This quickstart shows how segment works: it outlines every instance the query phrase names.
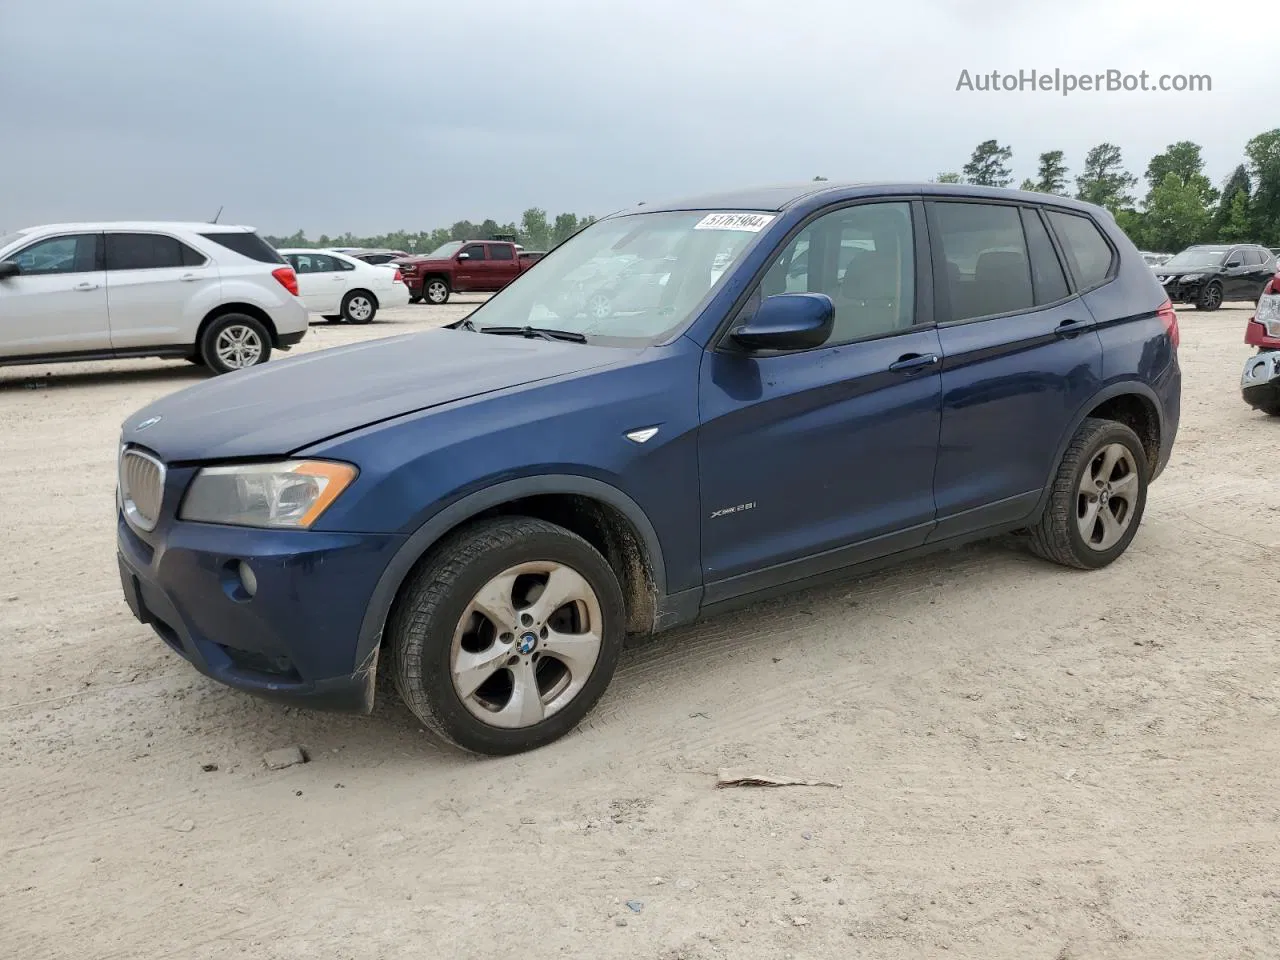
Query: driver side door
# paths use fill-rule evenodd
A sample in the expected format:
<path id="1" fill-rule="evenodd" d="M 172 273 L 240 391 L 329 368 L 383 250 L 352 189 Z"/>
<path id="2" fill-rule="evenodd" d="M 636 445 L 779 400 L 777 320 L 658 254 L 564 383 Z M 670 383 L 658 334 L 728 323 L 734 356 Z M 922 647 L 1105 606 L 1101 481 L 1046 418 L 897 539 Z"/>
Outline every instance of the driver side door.
<path id="1" fill-rule="evenodd" d="M 934 482 L 941 413 L 941 346 L 932 315 L 931 275 L 920 201 L 903 199 L 843 206 L 823 213 L 786 241 L 734 324 L 745 318 L 765 296 L 789 292 L 820 292 L 832 297 L 837 312 L 829 342 L 813 349 L 766 355 L 749 353 L 724 335 L 705 352 L 700 380 L 699 462 L 702 512 L 701 539 L 706 604 L 728 599 L 924 544 L 935 523 Z M 842 268 L 841 251 L 857 240 L 859 253 Z"/>
<path id="2" fill-rule="evenodd" d="M 54 236 L 37 240 L 5 258 L 19 266 L 20 274 L 0 280 L 0 357 L 28 357 L 109 351 L 111 343 L 102 235 L 97 232 Z"/>

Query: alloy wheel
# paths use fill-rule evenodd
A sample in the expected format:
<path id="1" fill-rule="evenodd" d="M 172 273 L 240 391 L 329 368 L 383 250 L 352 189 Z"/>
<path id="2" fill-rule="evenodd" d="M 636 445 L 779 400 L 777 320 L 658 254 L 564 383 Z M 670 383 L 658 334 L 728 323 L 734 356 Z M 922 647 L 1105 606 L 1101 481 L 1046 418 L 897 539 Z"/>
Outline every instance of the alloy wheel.
<path id="1" fill-rule="evenodd" d="M 467 710 L 484 724 L 505 729 L 530 728 L 571 704 L 587 683 L 601 652 L 603 620 L 599 598 L 585 578 L 570 567 L 554 561 L 521 562 L 490 579 L 470 601 L 455 630 L 449 659 L 454 690 Z"/>
<path id="2" fill-rule="evenodd" d="M 240 369 L 252 366 L 259 362 L 263 353 L 263 343 L 257 331 L 247 325 L 233 324 L 220 331 L 215 341 L 214 351 L 220 362 L 230 369 Z"/>
<path id="3" fill-rule="evenodd" d="M 432 281 L 427 285 L 426 292 L 426 296 L 429 301 L 434 304 L 444 303 L 447 298 L 448 292 L 447 286 L 441 281 Z"/>
<path id="4" fill-rule="evenodd" d="M 1097 551 L 1107 551 L 1116 545 L 1127 531 L 1135 514 L 1136 499 L 1139 493 L 1139 476 L 1132 452 L 1122 443 L 1110 443 L 1101 448 L 1086 465 L 1077 492 L 1077 523 L 1080 534 L 1086 546 Z"/>
<path id="5" fill-rule="evenodd" d="M 360 322 L 366 321 L 373 315 L 373 306 L 371 301 L 365 296 L 355 296 L 348 301 L 347 308 L 348 315 L 353 321 Z"/>

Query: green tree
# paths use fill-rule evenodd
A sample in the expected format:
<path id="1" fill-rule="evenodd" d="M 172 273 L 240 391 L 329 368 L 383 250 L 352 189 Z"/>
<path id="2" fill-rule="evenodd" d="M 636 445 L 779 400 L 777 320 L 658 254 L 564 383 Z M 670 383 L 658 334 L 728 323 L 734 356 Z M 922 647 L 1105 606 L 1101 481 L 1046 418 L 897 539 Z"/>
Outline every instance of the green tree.
<path id="1" fill-rule="evenodd" d="M 1133 206 L 1133 197 L 1129 192 L 1138 180 L 1124 169 L 1120 148 L 1114 144 L 1104 143 L 1093 148 L 1088 152 L 1082 173 L 1076 178 L 1077 194 L 1078 199 L 1105 207 L 1115 214 L 1118 210 Z"/>
<path id="2" fill-rule="evenodd" d="M 1143 240 L 1148 248 L 1160 251 L 1177 251 L 1203 239 L 1210 224 L 1210 215 L 1204 203 L 1202 189 L 1196 180 L 1204 178 L 1198 174 L 1193 174 L 1188 182 L 1184 182 L 1181 173 L 1171 169 L 1165 175 L 1164 180 L 1149 192 L 1143 217 Z"/>
<path id="3" fill-rule="evenodd" d="M 1064 161 L 1064 152 L 1060 150 L 1046 151 L 1039 156 L 1037 176 L 1033 189 L 1039 192 L 1057 195 L 1065 195 L 1067 188 L 1067 168 Z"/>
<path id="4" fill-rule="evenodd" d="M 550 245 L 550 229 L 548 224 L 546 211 L 539 208 L 528 208 L 522 215 L 519 234 L 523 245 L 532 250 L 547 250 Z"/>
<path id="5" fill-rule="evenodd" d="M 1255 187 L 1250 202 L 1253 235 L 1248 240 L 1269 245 L 1280 244 L 1280 127 L 1258 135 L 1250 140 L 1246 146 L 1245 151 Z"/>
<path id="6" fill-rule="evenodd" d="M 579 230 L 579 224 L 576 214 L 570 213 L 562 213 L 556 216 L 551 233 L 551 246 L 558 246 Z"/>
<path id="7" fill-rule="evenodd" d="M 1217 234 L 1217 240 L 1226 243 L 1247 242 L 1252 240 L 1254 235 L 1254 215 L 1248 195 L 1242 191 L 1235 191 L 1226 218 Z"/>
<path id="8" fill-rule="evenodd" d="M 944 172 L 939 174 L 934 178 L 934 182 L 942 184 L 959 184 L 964 182 L 961 174 L 954 172 Z"/>
<path id="9" fill-rule="evenodd" d="M 1145 177 L 1152 191 L 1162 185 L 1169 173 L 1175 174 L 1181 184 L 1194 187 L 1200 196 L 1202 204 L 1206 206 L 1212 205 L 1218 198 L 1217 192 L 1203 172 L 1203 163 L 1200 146 L 1190 141 L 1181 141 L 1167 146 L 1166 151 L 1152 158 L 1145 173 Z"/>
<path id="10" fill-rule="evenodd" d="M 980 143 L 974 150 L 970 160 L 962 169 L 966 181 L 973 184 L 998 187 L 1007 187 L 1013 180 L 1008 164 L 1012 156 L 1012 148 L 1000 146 L 996 140 L 992 139 Z"/>
<path id="11" fill-rule="evenodd" d="M 1240 193 L 1244 196 L 1246 209 L 1252 192 L 1252 182 L 1246 164 L 1239 164 L 1225 181 L 1220 194 L 1217 207 L 1212 217 L 1208 236 L 1219 240 L 1231 217 L 1235 197 Z"/>

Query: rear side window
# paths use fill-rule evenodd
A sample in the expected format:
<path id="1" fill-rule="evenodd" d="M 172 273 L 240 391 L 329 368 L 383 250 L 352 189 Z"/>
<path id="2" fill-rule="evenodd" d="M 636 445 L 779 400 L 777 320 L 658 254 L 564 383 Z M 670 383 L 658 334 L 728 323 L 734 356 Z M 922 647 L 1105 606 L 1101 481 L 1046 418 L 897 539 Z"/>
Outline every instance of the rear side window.
<path id="1" fill-rule="evenodd" d="M 212 232 L 200 234 L 206 239 L 250 259 L 264 263 L 284 264 L 285 260 L 279 253 L 254 232 Z"/>
<path id="2" fill-rule="evenodd" d="M 1064 299 L 1068 296 L 1069 290 L 1063 270 L 1046 228 L 1036 211 L 1024 208 L 1022 214 L 1031 267 L 1035 301 L 1037 305 L 1051 304 Z"/>
<path id="3" fill-rule="evenodd" d="M 1266 259 L 1262 254 L 1260 250 L 1256 248 L 1251 248 L 1245 250 L 1244 265 L 1259 265 L 1264 263 Z"/>
<path id="4" fill-rule="evenodd" d="M 488 246 L 489 259 L 494 260 L 499 260 L 510 261 L 515 259 L 513 248 L 502 244 L 494 244 Z"/>
<path id="5" fill-rule="evenodd" d="M 336 271 L 352 271 L 356 268 L 354 265 L 338 257 L 334 257 L 332 260 Z"/>
<path id="6" fill-rule="evenodd" d="M 1110 275 L 1114 257 L 1112 249 L 1095 223 L 1087 217 L 1050 210 L 1048 217 L 1066 256 L 1078 288 L 1089 289 L 1102 284 Z"/>
<path id="7" fill-rule="evenodd" d="M 207 261 L 205 257 L 174 238 L 165 235 L 142 233 L 108 233 L 105 239 L 106 270 L 125 270 L 167 268 L 200 265 Z"/>
<path id="8" fill-rule="evenodd" d="M 950 301 L 952 321 L 1031 310 L 1034 306 L 1031 267 L 1019 209 L 1013 206 L 960 202 L 937 202 L 933 206 L 946 273 L 943 282 Z"/>

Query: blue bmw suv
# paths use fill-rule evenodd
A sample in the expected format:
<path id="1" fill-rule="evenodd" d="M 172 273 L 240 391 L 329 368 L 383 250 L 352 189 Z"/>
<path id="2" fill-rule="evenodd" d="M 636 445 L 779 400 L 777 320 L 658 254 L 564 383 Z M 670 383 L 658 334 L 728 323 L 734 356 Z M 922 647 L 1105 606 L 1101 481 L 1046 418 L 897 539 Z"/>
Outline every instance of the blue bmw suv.
<path id="1" fill-rule="evenodd" d="M 428 729 L 466 750 L 499 755 L 539 747 L 572 730 L 605 691 L 627 634 L 662 631 L 726 607 L 977 538 L 1016 532 L 1043 558 L 1080 569 L 1102 568 L 1121 555 L 1138 532 L 1149 485 L 1167 464 L 1179 420 L 1178 318 L 1143 258 L 1103 209 L 1050 195 L 941 184 L 835 185 L 820 183 L 711 196 L 619 212 L 579 232 L 491 300 L 451 327 L 317 352 L 205 382 L 151 404 L 123 424 L 118 471 L 118 554 L 124 597 L 135 615 L 200 672 L 243 691 L 322 707 L 369 712 L 380 668 Z"/>

